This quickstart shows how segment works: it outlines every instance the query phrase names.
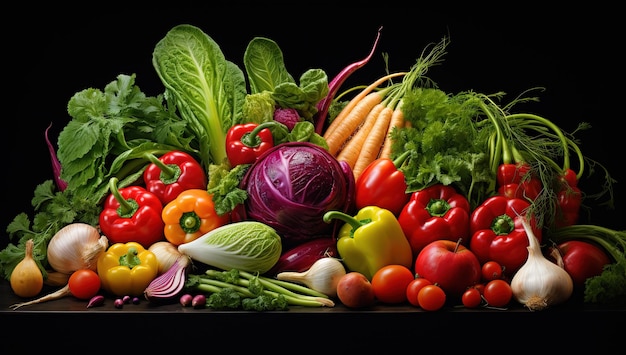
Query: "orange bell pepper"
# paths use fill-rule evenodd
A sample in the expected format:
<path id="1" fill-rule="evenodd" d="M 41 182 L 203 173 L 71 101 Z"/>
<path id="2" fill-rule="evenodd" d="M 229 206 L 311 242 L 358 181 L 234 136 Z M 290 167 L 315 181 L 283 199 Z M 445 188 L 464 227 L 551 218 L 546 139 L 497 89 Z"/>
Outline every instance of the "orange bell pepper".
<path id="1" fill-rule="evenodd" d="M 179 194 L 176 198 L 167 204 L 162 211 L 162 219 L 165 224 L 164 230 L 164 234 L 167 240 L 176 246 L 194 240 L 216 228 L 230 222 L 230 214 L 219 215 L 215 210 L 215 207 L 212 199 L 213 195 L 206 190 L 202 189 L 188 189 Z"/>

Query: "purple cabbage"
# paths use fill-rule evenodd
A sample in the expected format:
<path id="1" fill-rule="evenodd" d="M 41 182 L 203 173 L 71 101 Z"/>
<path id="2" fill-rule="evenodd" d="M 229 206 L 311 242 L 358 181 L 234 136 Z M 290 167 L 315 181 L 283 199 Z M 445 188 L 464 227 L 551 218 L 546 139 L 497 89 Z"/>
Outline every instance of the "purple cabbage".
<path id="1" fill-rule="evenodd" d="M 292 247 L 312 239 L 323 237 L 333 237 L 338 223 L 325 223 L 322 216 L 328 211 L 333 210 L 351 213 L 354 207 L 355 182 L 352 171 L 347 163 L 339 161 L 326 150 L 310 142 L 287 142 L 278 145 L 261 155 L 248 170 L 242 180 L 240 187 L 249 193 L 238 218 L 257 220 L 274 228 L 281 235 L 284 247 Z"/>
<path id="2" fill-rule="evenodd" d="M 279 122 L 283 124 L 288 127 L 289 131 L 293 130 L 293 129 L 298 122 L 300 122 L 300 118 L 299 114 L 297 110 L 292 108 L 276 108 L 273 115 L 274 120 Z"/>

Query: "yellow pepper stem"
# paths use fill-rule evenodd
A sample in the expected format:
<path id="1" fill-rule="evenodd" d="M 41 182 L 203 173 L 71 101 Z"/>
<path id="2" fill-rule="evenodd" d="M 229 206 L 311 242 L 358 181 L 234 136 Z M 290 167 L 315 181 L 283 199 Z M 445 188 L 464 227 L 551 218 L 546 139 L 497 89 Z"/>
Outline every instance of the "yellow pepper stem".
<path id="1" fill-rule="evenodd" d="M 141 264 L 141 260 L 138 256 L 138 252 L 136 248 L 134 247 L 130 247 L 124 255 L 120 256 L 119 261 L 120 265 L 129 267 L 131 269 L 136 266 Z"/>

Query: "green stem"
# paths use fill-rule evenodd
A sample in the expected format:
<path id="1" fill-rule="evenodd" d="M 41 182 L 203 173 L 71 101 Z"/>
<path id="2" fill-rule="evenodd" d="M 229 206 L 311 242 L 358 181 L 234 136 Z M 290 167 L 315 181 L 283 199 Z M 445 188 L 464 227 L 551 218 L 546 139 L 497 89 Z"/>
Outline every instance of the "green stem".
<path id="1" fill-rule="evenodd" d="M 396 169 L 400 168 L 409 156 L 411 151 L 409 150 L 407 150 L 393 160 L 393 163 L 396 168 Z"/>
<path id="2" fill-rule="evenodd" d="M 130 270 L 136 266 L 141 264 L 141 260 L 138 256 L 138 252 L 136 248 L 134 247 L 130 247 L 124 255 L 120 256 L 119 260 L 119 264 L 123 266 L 127 266 Z"/>
<path id="3" fill-rule="evenodd" d="M 354 217 L 342 212 L 338 211 L 329 211 L 324 214 L 323 219 L 324 223 L 330 223 L 334 219 L 338 219 L 352 226 L 352 229 L 355 230 L 370 222 L 368 221 L 359 221 Z"/>
<path id="4" fill-rule="evenodd" d="M 288 294 L 297 297 L 303 297 L 307 298 L 311 297 L 318 298 L 328 298 L 328 296 L 306 287 L 292 283 L 279 280 L 271 279 L 266 277 L 260 276 L 255 276 L 249 273 L 244 271 L 239 271 L 240 275 L 249 280 L 253 279 L 255 277 L 260 281 L 262 285 L 277 292 L 284 294 Z"/>
<path id="5" fill-rule="evenodd" d="M 277 292 L 275 287 L 273 288 L 265 289 L 262 292 L 275 298 L 277 298 L 280 294 L 284 296 L 288 304 L 309 307 L 313 307 L 334 306 L 334 302 L 328 299 L 320 297 L 310 297 L 302 295 L 298 295 L 292 292 Z M 250 291 L 247 287 L 250 281 L 247 279 L 240 279 L 237 285 L 217 280 L 211 279 L 207 272 L 207 277 L 199 277 L 198 280 L 199 284 L 194 287 L 201 289 L 202 285 L 208 285 L 212 286 L 212 292 L 218 292 L 224 288 L 232 288 L 244 297 L 253 298 L 257 296 Z M 267 286 L 264 282 L 263 286 Z"/>
<path id="6" fill-rule="evenodd" d="M 572 225 L 557 229 L 549 234 L 549 238 L 557 244 L 570 240 L 578 239 L 594 241 L 600 245 L 610 254 L 614 261 L 620 260 L 625 257 L 626 249 L 626 231 L 618 231 L 605 227 L 594 225 Z"/>
<path id="7" fill-rule="evenodd" d="M 568 140 L 565 136 L 560 128 L 555 124 L 551 121 L 540 116 L 532 114 L 524 113 L 518 114 L 512 114 L 506 117 L 507 120 L 512 119 L 530 119 L 540 123 L 545 126 L 550 128 L 552 131 L 556 133 L 563 147 L 563 164 L 562 168 L 564 172 L 570 167 L 569 154 L 569 144 Z"/>
<path id="8" fill-rule="evenodd" d="M 138 207 L 137 202 L 131 199 L 127 200 L 122 196 L 117 187 L 118 178 L 112 177 L 109 181 L 109 189 L 111 193 L 119 204 L 118 211 L 118 215 L 128 218 L 128 216 L 132 216 Z"/>
<path id="9" fill-rule="evenodd" d="M 276 121 L 267 121 L 258 125 L 251 131 L 244 134 L 241 138 L 241 142 L 245 145 L 252 148 L 259 146 L 262 142 L 258 135 L 263 129 L 275 127 L 283 124 Z"/>
<path id="10" fill-rule="evenodd" d="M 504 135 L 501 124 L 489 109 L 483 100 L 479 100 L 479 105 L 484 113 L 493 124 L 496 131 L 496 147 L 502 148 L 495 151 L 496 157 L 501 153 L 501 159 L 491 159 L 492 165 L 491 167 L 494 174 L 497 173 L 497 170 L 500 163 L 507 163 L 507 164 L 512 162 L 512 156 L 509 144 L 506 142 L 508 142 Z"/>
<path id="11" fill-rule="evenodd" d="M 161 180 L 172 180 L 177 181 L 178 177 L 180 174 L 180 168 L 175 164 L 166 164 L 155 156 L 155 155 L 150 153 L 146 153 L 145 156 L 151 163 L 156 165 L 160 169 L 161 173 Z"/>

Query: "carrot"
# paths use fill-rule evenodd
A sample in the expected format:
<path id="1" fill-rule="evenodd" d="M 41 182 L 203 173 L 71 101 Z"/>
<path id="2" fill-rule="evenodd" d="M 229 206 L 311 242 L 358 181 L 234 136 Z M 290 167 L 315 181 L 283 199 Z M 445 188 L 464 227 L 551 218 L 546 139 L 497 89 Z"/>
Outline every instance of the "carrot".
<path id="1" fill-rule="evenodd" d="M 335 129 L 331 132 L 324 135 L 331 154 L 336 155 L 344 144 L 358 131 L 362 130 L 362 126 L 366 123 L 368 115 L 376 106 L 382 102 L 383 96 L 378 92 L 372 92 L 357 103 L 354 107 L 342 120 L 340 125 L 336 125 Z"/>
<path id="2" fill-rule="evenodd" d="M 368 113 L 363 123 L 354 134 L 341 149 L 337 155 L 337 160 L 346 162 L 352 168 L 354 167 L 360 153 L 363 143 L 368 135 L 369 135 L 380 113 L 385 107 L 382 103 L 377 103 Z"/>
<path id="3" fill-rule="evenodd" d="M 394 109 L 390 119 L 389 125 L 387 131 L 380 154 L 379 158 L 385 158 L 390 159 L 391 153 L 392 144 L 391 133 L 395 126 L 399 129 L 404 127 L 405 123 L 403 111 L 401 110 L 402 102 L 401 100 Z"/>
<path id="4" fill-rule="evenodd" d="M 360 175 L 368 165 L 379 157 L 379 153 L 384 142 L 392 116 L 396 110 L 386 105 L 380 112 L 373 127 L 372 128 L 366 138 L 361 145 L 361 148 L 353 170 L 354 177 L 356 181 Z"/>
<path id="5" fill-rule="evenodd" d="M 382 77 L 372 83 L 361 91 L 353 98 L 352 98 L 328 126 L 323 135 L 329 146 L 329 151 L 334 155 L 345 141 L 356 129 L 363 121 L 367 115 L 376 104 L 381 102 L 384 95 L 375 91 L 374 90 L 383 83 L 388 80 L 395 77 L 405 75 L 405 72 L 400 72 L 389 74 Z M 360 110 L 354 110 L 359 106 Z"/>

